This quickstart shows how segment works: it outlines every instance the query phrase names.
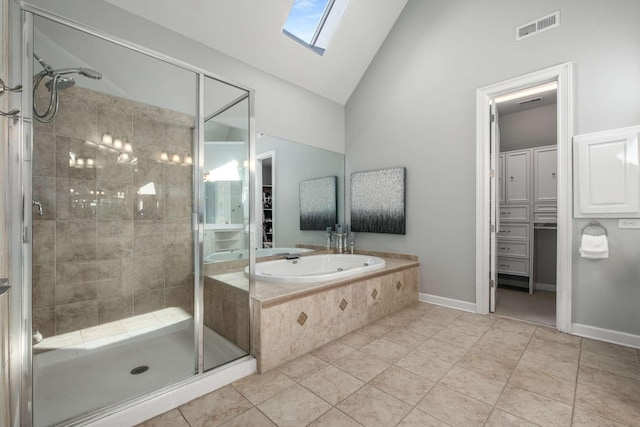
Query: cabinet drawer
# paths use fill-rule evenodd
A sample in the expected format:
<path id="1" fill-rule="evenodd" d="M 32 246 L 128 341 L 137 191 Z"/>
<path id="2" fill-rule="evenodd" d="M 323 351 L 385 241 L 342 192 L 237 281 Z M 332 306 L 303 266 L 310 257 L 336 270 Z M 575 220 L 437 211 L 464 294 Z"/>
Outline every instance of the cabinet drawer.
<path id="1" fill-rule="evenodd" d="M 510 206 L 500 206 L 500 221 L 524 222 L 528 222 L 530 219 L 530 213 L 528 205 L 514 205 Z"/>
<path id="2" fill-rule="evenodd" d="M 536 204 L 534 207 L 534 222 L 539 223 L 557 223 L 557 204 L 543 205 Z"/>
<path id="3" fill-rule="evenodd" d="M 504 238 L 522 240 L 529 240 L 529 224 L 501 224 L 497 234 L 498 238 Z"/>
<path id="4" fill-rule="evenodd" d="M 526 257 L 527 259 L 529 256 L 529 242 L 522 242 L 512 241 L 498 240 L 497 245 L 497 255 L 500 256 Z"/>
<path id="5" fill-rule="evenodd" d="M 523 276 L 529 276 L 529 260 L 527 259 L 512 258 L 502 257 L 497 257 L 497 269 L 499 273 Z"/>

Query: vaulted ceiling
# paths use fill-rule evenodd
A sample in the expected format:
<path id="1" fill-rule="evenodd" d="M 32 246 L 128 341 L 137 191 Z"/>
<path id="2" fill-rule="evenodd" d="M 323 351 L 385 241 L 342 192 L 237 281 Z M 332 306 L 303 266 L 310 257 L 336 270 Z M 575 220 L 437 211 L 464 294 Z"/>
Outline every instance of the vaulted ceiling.
<path id="1" fill-rule="evenodd" d="M 282 28 L 294 0 L 187 0 L 159 2 L 155 0 L 105 0 L 116 6 L 199 42 L 266 72 L 341 104 L 346 103 L 408 0 L 351 0 L 335 33 L 324 55 L 319 55 L 282 34 Z"/>

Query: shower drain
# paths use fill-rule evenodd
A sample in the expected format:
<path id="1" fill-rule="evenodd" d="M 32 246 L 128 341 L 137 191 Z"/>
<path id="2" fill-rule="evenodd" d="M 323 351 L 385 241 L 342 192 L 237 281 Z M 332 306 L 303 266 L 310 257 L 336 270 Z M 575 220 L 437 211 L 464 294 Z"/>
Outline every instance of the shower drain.
<path id="1" fill-rule="evenodd" d="M 147 366 L 138 366 L 130 371 L 131 374 L 134 375 L 138 375 L 148 371 L 149 367 Z"/>

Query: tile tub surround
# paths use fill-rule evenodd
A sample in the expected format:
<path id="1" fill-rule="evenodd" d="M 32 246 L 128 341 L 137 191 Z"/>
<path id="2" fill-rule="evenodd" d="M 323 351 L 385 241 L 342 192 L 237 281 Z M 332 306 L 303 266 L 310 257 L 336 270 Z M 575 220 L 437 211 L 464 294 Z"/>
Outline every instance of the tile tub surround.
<path id="1" fill-rule="evenodd" d="M 193 117 L 179 113 L 77 87 L 60 92 L 59 114 L 52 123 L 45 124 L 34 121 L 33 198 L 43 203 L 44 216 L 33 215 L 33 324 L 47 337 L 74 331 L 169 307 L 177 307 L 193 312 L 192 245 L 189 215 L 192 197 L 192 167 L 157 163 L 161 150 L 183 154 L 191 152 Z M 117 163 L 116 154 L 96 148 L 104 132 L 127 139 L 133 146 L 133 154 L 138 160 L 136 165 Z M 70 167 L 70 153 L 94 160 L 96 168 Z M 149 183 L 154 183 L 156 195 L 138 194 L 139 188 Z"/>
<path id="2" fill-rule="evenodd" d="M 640 415 L 640 350 L 563 334 L 549 328 L 492 316 L 482 316 L 423 303 L 416 303 L 266 373 L 249 376 L 146 422 L 141 426 L 304 426 L 485 426 L 489 427 L 516 426 L 636 426 Z"/>
<path id="3" fill-rule="evenodd" d="M 415 256 L 394 254 L 386 258 L 387 253 L 370 252 L 367 254 L 384 257 L 387 264 L 384 269 L 341 280 L 298 284 L 257 281 L 252 307 L 253 313 L 254 353 L 257 359 L 259 372 L 265 372 L 365 325 L 418 301 L 419 277 L 419 264 Z M 238 288 L 248 293 L 248 281 L 242 271 L 214 275 L 210 280 Z M 204 316 L 217 316 L 214 312 Z"/>
<path id="4" fill-rule="evenodd" d="M 206 276 L 204 278 L 204 324 L 208 327 L 248 353 L 250 352 L 250 317 L 249 298 L 248 291 L 241 286 L 234 286 Z"/>

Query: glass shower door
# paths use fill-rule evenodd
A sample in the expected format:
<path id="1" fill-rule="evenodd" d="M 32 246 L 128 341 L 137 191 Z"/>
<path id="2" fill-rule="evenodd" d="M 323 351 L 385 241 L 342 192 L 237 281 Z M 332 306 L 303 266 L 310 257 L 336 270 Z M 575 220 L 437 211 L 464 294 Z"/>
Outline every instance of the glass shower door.
<path id="1" fill-rule="evenodd" d="M 197 373 L 194 321 L 194 237 L 192 214 L 195 210 L 194 171 L 197 83 L 196 73 L 35 15 L 33 22 L 33 73 L 35 90 L 35 110 L 32 122 L 33 137 L 32 194 L 34 200 L 32 260 L 33 391 L 34 425 L 41 426 L 56 424 L 156 390 Z"/>
<path id="2" fill-rule="evenodd" d="M 249 279 L 245 271 L 249 264 L 249 122 L 250 113 L 248 92 L 211 78 L 204 78 L 203 160 L 204 212 L 203 249 L 203 294 L 204 298 L 203 317 L 204 324 L 203 335 L 204 370 L 210 370 L 250 353 L 250 316 Z"/>

